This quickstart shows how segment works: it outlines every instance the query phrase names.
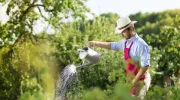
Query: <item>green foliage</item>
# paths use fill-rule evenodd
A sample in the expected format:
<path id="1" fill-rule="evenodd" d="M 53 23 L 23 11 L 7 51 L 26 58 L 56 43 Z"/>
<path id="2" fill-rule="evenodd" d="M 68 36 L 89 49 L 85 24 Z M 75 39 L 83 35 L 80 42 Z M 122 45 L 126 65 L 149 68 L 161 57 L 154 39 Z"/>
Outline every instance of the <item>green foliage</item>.
<path id="1" fill-rule="evenodd" d="M 82 100 L 110 100 L 108 99 L 116 100 L 120 100 L 118 99 L 123 100 L 133 100 L 133 98 L 128 95 L 128 90 L 130 90 L 130 88 L 129 88 L 125 85 L 123 85 L 124 83 L 120 81 L 116 84 L 116 85 L 112 91 L 114 91 L 110 94 L 106 94 L 108 93 L 105 91 L 103 91 L 97 88 L 92 89 L 90 92 L 86 92 L 83 97 Z"/>
<path id="2" fill-rule="evenodd" d="M 10 98 L 13 99 L 17 98 L 17 97 L 20 93 L 19 89 L 20 85 L 17 81 L 21 81 L 20 74 L 17 68 L 13 67 L 11 62 L 10 59 L 6 58 L 6 57 L 10 55 L 6 54 L 10 51 L 9 48 L 5 47 L 6 48 L 2 48 L 0 51 L 0 83 L 1 81 L 0 90 L 1 88 L 0 94 L 1 92 L 0 98 L 6 100 L 7 100 L 8 97 L 12 97 Z M 16 94 L 16 95 L 13 94 L 17 93 Z"/>
<path id="3" fill-rule="evenodd" d="M 85 14 L 88 10 L 84 4 L 84 0 L 37 0 L 32 1 L 12 0 L 8 3 L 7 13 L 10 17 L 10 20 L 4 24 L 0 24 L 0 36 L 5 44 L 0 47 L 0 83 L 1 81 L 0 89 L 0 99 L 5 100 L 46 100 L 44 99 L 53 100 L 54 98 L 55 82 L 57 79 L 58 73 L 67 65 L 72 63 L 76 65 L 80 64 L 81 62 L 78 58 L 77 49 L 87 46 L 88 41 L 94 40 L 111 42 L 109 41 L 119 41 L 122 37 L 114 34 L 115 23 L 119 16 L 117 14 L 109 13 L 98 16 L 91 20 L 85 20 Z M 152 78 L 152 84 L 148 93 L 145 99 L 150 100 L 179 100 L 180 98 L 178 94 L 180 90 L 179 70 L 180 66 L 180 33 L 180 18 L 179 14 L 180 10 L 173 10 L 155 13 L 138 13 L 130 16 L 131 19 L 139 21 L 135 26 L 137 33 L 150 45 L 151 55 L 151 66 L 150 71 Z M 99 48 L 91 48 L 102 54 L 101 55 L 101 60 L 97 64 L 88 66 L 87 68 L 78 69 L 77 79 L 70 90 L 67 94 L 67 99 L 72 100 L 133 100 L 138 98 L 129 96 L 128 93 L 132 84 L 125 84 L 124 66 L 123 59 L 123 52 L 119 51 L 111 51 Z M 42 18 L 57 30 L 55 34 L 49 35 L 45 33 L 40 33 L 34 36 L 32 33 L 34 22 Z M 64 22 L 62 21 L 70 16 L 76 19 L 72 22 Z M 5 3 L 7 0 L 1 0 L 0 3 Z"/>
<path id="4" fill-rule="evenodd" d="M 33 35 L 34 24 L 39 20 L 42 19 L 50 24 L 54 28 L 58 28 L 62 26 L 60 25 L 64 19 L 71 17 L 75 19 L 80 18 L 85 18 L 84 14 L 89 11 L 84 4 L 84 0 L 58 0 L 54 1 L 50 0 L 24 0 L 26 1 L 18 0 L 11 0 L 7 3 L 7 0 L 1 0 L 0 3 L 5 4 L 6 2 L 8 6 L 6 13 L 10 17 L 8 22 L 4 24 L 0 24 L 0 36 L 4 44 L 0 48 L 0 76 L 1 85 L 0 88 L 0 98 L 4 100 L 15 100 L 19 98 L 21 100 L 26 99 L 36 100 L 34 99 L 40 100 L 38 99 L 44 100 L 44 98 L 49 99 L 53 99 L 54 91 L 54 84 L 58 73 L 60 68 L 56 66 L 61 66 L 62 60 L 59 65 L 56 61 L 58 61 L 57 56 L 56 47 L 55 48 L 57 41 L 54 45 L 52 41 L 44 38 L 53 38 L 53 42 L 54 41 L 59 38 L 54 39 L 54 37 L 41 35 L 37 36 Z M 61 55 L 63 56 L 67 59 L 65 55 Z"/>
<path id="5" fill-rule="evenodd" d="M 99 16 L 104 17 L 108 19 L 108 22 L 112 23 L 110 24 L 115 24 L 117 20 L 119 17 L 119 15 L 114 13 L 106 13 L 102 14 Z"/>
<path id="6" fill-rule="evenodd" d="M 138 22 L 135 26 L 138 33 L 141 34 L 142 38 L 146 40 L 149 45 L 154 48 L 152 48 L 151 58 L 153 62 L 153 66 L 152 66 L 154 71 L 152 72 L 157 74 L 155 79 L 154 80 L 160 80 L 160 81 L 156 81 L 156 84 L 161 84 L 161 85 L 165 84 L 167 77 L 172 77 L 175 73 L 175 77 L 179 75 L 179 50 L 179 41 L 180 43 L 179 36 L 179 15 L 176 15 L 180 13 L 180 12 L 179 8 L 174 10 L 168 10 L 163 12 L 149 13 L 141 14 L 143 13 L 138 13 L 134 15 L 130 15 L 131 18 L 138 21 Z M 173 84 L 172 79 L 170 83 L 171 84 Z M 165 79 L 162 81 L 159 79 L 163 79 L 161 78 Z M 158 74 L 160 71 L 161 75 Z M 155 52 L 155 56 L 154 54 Z"/>
<path id="7" fill-rule="evenodd" d="M 172 98 L 176 100 L 176 99 L 180 98 L 172 93 L 176 93 L 180 90 L 178 86 L 179 82 L 174 80 L 173 76 L 177 78 L 179 75 L 179 42 L 179 16 L 177 16 L 173 19 L 172 17 L 171 19 L 174 23 L 169 26 L 154 26 L 151 23 L 147 24 L 150 28 L 151 26 L 152 31 L 156 28 L 161 28 L 157 30 L 161 30 L 156 34 L 144 34 L 144 33 L 141 35 L 150 38 L 149 40 L 145 40 L 149 43 L 152 43 L 154 40 L 156 44 L 152 44 L 150 45 L 151 51 L 151 66 L 150 70 L 152 77 L 152 86 L 149 91 L 147 95 L 146 99 L 155 100 L 159 99 L 160 100 L 165 99 L 163 100 L 168 100 Z M 85 94 L 82 98 L 84 98 L 88 100 L 88 96 L 89 100 L 93 99 L 97 99 L 99 95 L 104 96 L 107 100 L 111 99 L 107 97 L 109 97 L 113 98 L 113 100 L 117 99 L 112 97 L 117 97 L 115 96 L 117 95 L 113 94 L 113 89 L 114 83 L 117 83 L 117 79 L 120 79 L 124 76 L 122 67 L 123 65 L 121 58 L 120 60 L 116 62 L 116 60 L 123 55 L 119 52 L 113 52 L 105 50 L 102 51 L 99 52 L 103 52 L 102 58 L 101 62 L 97 65 L 93 66 L 94 67 L 90 66 L 89 68 L 82 70 L 81 69 L 79 73 L 80 75 L 79 81 L 80 81 L 79 85 L 83 83 L 83 88 L 82 86 L 80 90 L 76 89 L 75 90 L 84 93 L 84 89 L 88 89 L 93 87 L 95 86 L 100 88 L 98 89 L 93 89 L 89 92 L 85 92 Z M 102 31 L 98 32 L 99 37 L 102 37 L 98 40 L 101 40 L 105 41 L 110 37 L 106 36 L 103 40 L 103 36 L 100 35 Z M 116 93 L 120 92 L 117 96 L 124 96 L 124 94 L 120 95 L 120 94 L 125 92 L 120 91 L 121 89 L 120 90 L 115 92 Z M 90 36 L 89 38 L 93 37 L 94 39 L 92 40 L 96 40 L 97 37 Z M 122 100 L 128 98 L 127 94 Z M 97 28 L 99 24 L 97 22 L 96 27 Z M 144 31 L 145 30 L 149 28 L 144 27 Z M 173 84 L 176 85 L 172 87 L 168 87 L 173 85 Z M 94 48 L 95 50 L 99 50 L 98 48 Z M 120 65 L 122 65 L 121 67 L 116 67 Z M 105 21 L 104 21 L 100 23 L 105 23 Z M 137 28 L 138 31 L 141 28 Z M 86 78 L 82 78 L 83 75 Z M 123 83 L 119 84 L 123 86 Z M 74 95 L 79 96 L 76 93 Z M 166 88 L 161 88 L 165 86 Z M 92 95 L 92 97 L 91 97 L 88 95 Z M 104 77 L 103 81 L 102 77 Z M 104 36 L 105 34 L 102 33 Z M 113 42 L 113 39 L 109 39 L 112 40 Z M 109 68 L 107 67 L 112 66 Z M 110 36 L 113 37 L 113 35 Z M 108 72 L 108 74 L 105 73 Z M 169 64 L 167 65 L 164 64 Z M 114 70 L 111 69 L 116 69 Z"/>
<path id="8" fill-rule="evenodd" d="M 76 19 L 84 19 L 85 17 L 85 13 L 89 11 L 89 10 L 84 4 L 84 0 L 39 0 L 34 0 L 30 1 L 24 0 L 26 1 L 18 0 L 11 0 L 9 3 L 4 0 L 5 1 L 0 1 L 0 3 L 8 3 L 7 11 L 6 12 L 9 17 L 10 17 L 8 22 L 3 25 L 0 26 L 0 29 L 2 29 L 0 32 L 0 36 L 5 43 L 6 41 L 6 44 L 9 44 L 9 42 L 14 40 L 14 38 L 19 38 L 23 35 L 33 38 L 33 31 L 35 22 L 41 19 L 47 22 L 54 28 L 61 28 L 62 21 L 70 17 Z"/>
<path id="9" fill-rule="evenodd" d="M 20 94 L 20 100 L 22 100 L 22 98 L 29 98 L 29 100 L 33 100 L 35 99 L 40 100 L 37 98 L 47 98 L 52 99 L 54 90 L 54 81 L 56 80 L 56 76 L 57 70 L 55 66 L 55 61 L 54 57 L 50 55 L 50 51 L 52 54 L 53 50 L 53 47 L 50 47 L 47 42 L 43 41 L 43 45 L 41 42 L 39 45 L 35 46 L 30 43 L 30 41 L 20 44 L 18 44 L 18 48 L 14 49 L 14 53 L 12 58 L 11 59 L 4 57 L 4 58 L 1 62 L 1 74 L 0 78 L 2 82 L 1 89 L 1 95 L 2 93 L 4 94 L 0 96 L 6 100 L 11 99 L 12 99 L 16 100 L 19 96 Z M 8 49 L 3 48 L 1 52 L 2 52 L 3 56 L 5 53 L 7 57 L 7 53 L 4 51 L 8 52 Z"/>

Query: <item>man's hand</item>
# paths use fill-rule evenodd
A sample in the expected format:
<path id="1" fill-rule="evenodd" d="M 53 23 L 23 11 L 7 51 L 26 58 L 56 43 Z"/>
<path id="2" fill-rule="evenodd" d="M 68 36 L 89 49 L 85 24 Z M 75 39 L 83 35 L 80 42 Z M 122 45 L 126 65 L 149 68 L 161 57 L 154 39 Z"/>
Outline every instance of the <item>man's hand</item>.
<path id="1" fill-rule="evenodd" d="M 93 46 L 97 46 L 98 42 L 99 41 L 89 41 L 88 44 L 88 46 L 93 47 Z"/>
<path id="2" fill-rule="evenodd" d="M 132 80 L 132 81 L 133 86 L 134 85 L 136 84 L 135 79 Z"/>
<path id="3" fill-rule="evenodd" d="M 147 67 L 141 67 L 138 73 L 132 81 L 132 84 L 135 85 L 136 85 L 141 77 L 145 74 L 149 67 L 150 66 L 145 66 Z"/>

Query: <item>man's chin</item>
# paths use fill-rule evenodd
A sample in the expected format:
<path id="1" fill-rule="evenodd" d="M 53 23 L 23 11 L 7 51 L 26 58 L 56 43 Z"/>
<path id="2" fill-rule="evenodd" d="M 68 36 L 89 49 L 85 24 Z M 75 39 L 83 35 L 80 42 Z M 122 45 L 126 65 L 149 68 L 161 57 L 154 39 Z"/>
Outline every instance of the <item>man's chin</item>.
<path id="1" fill-rule="evenodd" d="M 125 37 L 126 40 L 130 39 L 130 37 Z"/>

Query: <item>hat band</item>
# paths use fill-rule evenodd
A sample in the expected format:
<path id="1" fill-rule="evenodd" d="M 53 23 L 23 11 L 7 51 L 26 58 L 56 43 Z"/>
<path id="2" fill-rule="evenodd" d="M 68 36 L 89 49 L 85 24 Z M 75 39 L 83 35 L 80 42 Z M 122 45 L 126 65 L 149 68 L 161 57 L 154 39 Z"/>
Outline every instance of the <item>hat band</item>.
<path id="1" fill-rule="evenodd" d="M 118 29 L 120 30 L 130 25 L 131 23 L 132 22 L 129 23 L 126 25 Z"/>

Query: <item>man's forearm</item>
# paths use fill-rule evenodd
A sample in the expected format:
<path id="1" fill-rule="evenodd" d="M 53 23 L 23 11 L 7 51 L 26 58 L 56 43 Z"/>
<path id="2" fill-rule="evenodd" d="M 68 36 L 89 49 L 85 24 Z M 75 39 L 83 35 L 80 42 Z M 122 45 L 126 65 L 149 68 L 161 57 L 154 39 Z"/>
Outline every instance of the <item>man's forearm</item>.
<path id="1" fill-rule="evenodd" d="M 135 85 L 146 72 L 148 70 L 149 66 L 145 66 L 147 67 L 140 68 L 140 69 L 138 73 L 133 80 L 133 84 Z"/>
<path id="2" fill-rule="evenodd" d="M 94 41 L 90 41 L 89 44 L 91 46 L 101 47 L 102 48 L 111 49 L 111 46 L 110 42 L 106 42 Z"/>
<path id="3" fill-rule="evenodd" d="M 94 45 L 100 47 L 102 48 L 111 49 L 110 44 L 110 42 L 96 42 L 98 43 Z"/>

